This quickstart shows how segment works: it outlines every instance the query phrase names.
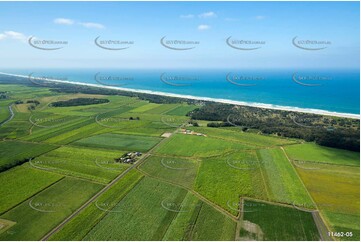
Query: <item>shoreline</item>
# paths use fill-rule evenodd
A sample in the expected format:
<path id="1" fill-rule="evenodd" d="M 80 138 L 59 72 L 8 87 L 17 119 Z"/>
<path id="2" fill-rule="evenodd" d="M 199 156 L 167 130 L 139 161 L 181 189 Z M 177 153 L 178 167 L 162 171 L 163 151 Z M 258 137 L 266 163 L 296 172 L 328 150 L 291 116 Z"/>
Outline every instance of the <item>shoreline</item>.
<path id="1" fill-rule="evenodd" d="M 116 90 L 156 95 L 179 98 L 196 100 L 200 101 L 215 102 L 243 106 L 275 110 L 288 111 L 293 112 L 306 113 L 318 115 L 330 116 L 355 119 L 360 119 L 360 114 L 342 113 L 324 110 L 319 109 L 305 108 L 301 108 L 297 107 L 276 105 L 270 104 L 252 102 L 234 101 L 236 100 L 202 97 L 188 95 L 171 93 L 156 91 L 137 89 L 108 86 L 105 86 L 98 84 L 85 83 L 79 82 L 52 79 L 33 77 L 43 81 L 75 85 L 79 85 L 92 87 L 99 88 Z M 0 72 L 0 74 L 15 77 L 25 78 L 29 79 L 29 76 L 13 74 Z"/>

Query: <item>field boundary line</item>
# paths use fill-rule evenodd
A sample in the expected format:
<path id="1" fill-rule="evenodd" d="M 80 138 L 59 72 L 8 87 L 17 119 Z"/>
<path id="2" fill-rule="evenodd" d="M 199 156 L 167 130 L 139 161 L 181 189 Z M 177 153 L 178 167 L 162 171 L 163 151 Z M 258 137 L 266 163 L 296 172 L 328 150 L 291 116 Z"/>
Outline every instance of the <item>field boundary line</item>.
<path id="1" fill-rule="evenodd" d="M 111 151 L 112 152 L 123 151 L 121 152 L 126 152 L 128 151 L 124 151 L 115 149 L 110 149 L 99 147 L 88 147 L 86 146 L 73 144 L 73 142 L 72 142 L 68 144 L 59 145 L 59 146 L 68 148 L 89 149 L 100 151 L 107 152 Z"/>
<path id="2" fill-rule="evenodd" d="M 304 228 L 301 217 L 301 213 L 303 210 L 299 211 L 297 211 L 297 216 L 300 224 L 302 225 L 300 226 L 302 230 L 304 236 L 306 236 L 305 228 Z M 318 229 L 316 222 L 315 220 L 314 222 L 315 224 L 319 235 L 322 241 L 322 237 L 319 230 Z M 311 212 L 311 215 L 314 221 L 313 215 L 313 212 Z"/>
<path id="3" fill-rule="evenodd" d="M 180 156 L 166 155 L 161 154 L 157 153 L 151 153 L 150 155 L 154 157 L 163 158 L 179 158 L 187 160 L 195 161 L 199 161 L 201 160 L 195 157 Z"/>
<path id="4" fill-rule="evenodd" d="M 316 203 L 311 195 L 308 190 L 300 176 L 296 168 L 295 168 L 293 163 L 290 159 L 283 147 L 280 147 L 287 159 L 296 173 L 301 183 L 307 192 L 311 200 L 314 204 L 321 219 L 324 224 L 328 230 L 329 231 L 331 231 L 328 225 L 325 221 L 325 220 L 319 211 L 320 211 Z M 319 233 L 320 237 L 322 237 L 321 232 L 320 230 Z M 332 240 L 336 240 L 335 239 L 331 237 Z M 314 221 L 316 224 L 315 218 Z"/>
<path id="5" fill-rule="evenodd" d="M 93 202 L 105 192 L 111 188 L 111 187 L 128 173 L 134 168 L 138 167 L 141 163 L 145 162 L 147 157 L 149 157 L 152 150 L 153 150 L 166 140 L 169 138 L 169 137 L 161 140 L 146 153 L 136 162 L 116 177 L 98 192 L 92 197 L 77 209 L 69 216 L 66 218 L 59 224 L 51 230 L 44 236 L 42 237 L 41 241 L 43 241 L 47 240 L 55 233 L 59 230 L 67 223 Z M 173 135 L 178 129 L 177 129 L 171 134 Z"/>
<path id="6" fill-rule="evenodd" d="M 259 145 L 245 141 L 241 141 L 235 138 L 236 139 L 230 138 L 230 139 L 215 135 L 209 135 L 209 137 L 213 138 L 218 139 L 235 142 L 238 143 L 243 143 L 248 145 L 255 146 L 255 149 L 269 148 L 270 147 L 275 148 L 280 147 L 285 145 L 289 145 L 302 144 L 295 141 L 293 143 L 285 144 L 280 144 L 272 146 L 268 145 Z M 283 137 L 266 135 L 261 133 L 257 133 L 256 135 L 260 135 L 261 137 L 265 137 L 269 138 L 274 139 L 289 141 L 294 141 L 287 138 Z M 198 128 L 210 128 L 205 126 L 201 126 L 199 127 L 195 127 Z M 224 129 L 227 131 L 237 133 L 236 131 Z M 241 133 L 250 134 L 252 135 L 254 133 L 249 133 L 242 131 L 241 132 Z M 213 129 L 217 129 L 217 127 L 216 127 Z"/>
<path id="7" fill-rule="evenodd" d="M 1 216 L 13 209 L 20 205 L 21 203 L 25 202 L 25 201 L 30 199 L 37 195 L 43 191 L 47 189 L 53 185 L 59 182 L 65 178 L 65 176 L 62 177 L 58 180 L 57 180 L 54 182 L 48 185 L 41 190 L 38 191 L 32 195 L 18 203 L 12 206 L 12 207 L 1 213 L 0 212 L 0 216 Z"/>
<path id="8" fill-rule="evenodd" d="M 260 153 L 259 155 L 259 150 L 254 151 L 256 152 L 256 155 L 258 163 L 262 178 L 264 184 L 268 199 L 271 199 L 268 189 L 267 185 L 263 172 L 263 167 L 261 165 L 260 160 L 263 160 L 259 157 Z"/>
<path id="9" fill-rule="evenodd" d="M 54 101 L 59 101 L 59 97 L 60 99 L 61 95 L 58 96 L 50 96 L 52 97 L 51 100 L 53 101 L 50 101 L 43 106 L 38 109 L 38 112 L 41 112 L 51 107 L 49 105 Z M 32 130 L 35 126 L 33 123 L 29 129 L 29 135 L 33 134 L 32 133 Z M 57 115 L 61 115 L 63 114 L 53 113 L 52 114 Z M 31 110 L 30 112 L 31 116 L 33 112 Z M 71 116 L 72 118 L 72 115 L 63 115 L 66 116 Z"/>
<path id="10" fill-rule="evenodd" d="M 329 230 L 326 224 L 323 220 L 322 218 L 319 210 L 307 210 L 309 209 L 300 210 L 296 208 L 295 207 L 295 206 L 283 203 L 268 201 L 263 200 L 254 198 L 246 197 L 241 197 L 243 198 L 242 207 L 245 199 L 246 200 L 247 200 L 255 202 L 261 202 L 272 205 L 277 206 L 287 207 L 290 208 L 305 212 L 310 213 L 317 228 L 317 230 L 322 241 L 331 241 L 335 239 L 329 237 L 329 235 L 327 239 L 323 236 L 322 230 L 323 231 L 321 227 L 323 227 L 328 230 Z M 242 209 L 241 212 L 243 211 Z M 317 217 L 318 215 L 318 219 Z"/>
<path id="11" fill-rule="evenodd" d="M 37 157 L 44 155 L 50 152 L 59 148 L 59 146 L 50 144 L 42 143 L 40 144 L 52 146 L 56 146 L 55 148 L 48 151 L 44 151 L 44 152 L 37 155 L 36 157 L 32 158 L 25 158 L 25 160 L 28 160 L 20 164 L 15 165 L 2 171 L 2 172 L 7 171 L 18 166 L 20 166 L 26 163 L 31 161 L 31 160 L 36 158 Z M 3 139 L 2 143 L 3 142 L 15 142 L 24 143 L 20 140 L 16 139 L 10 140 L 12 139 Z M 27 152 L 26 151 L 22 152 L 16 153 L 13 155 L 7 157 L 13 158 L 15 156 L 20 154 L 21 155 Z M 35 143 L 38 144 L 40 143 Z"/>
<path id="12" fill-rule="evenodd" d="M 110 213 L 108 212 L 104 212 L 100 218 L 89 230 L 84 236 L 83 238 L 82 236 L 82 240 L 99 224 L 104 218 L 105 217 Z M 110 208 L 112 209 L 116 206 L 130 193 L 132 189 L 136 187 L 144 178 L 146 176 L 143 176 L 137 181 L 136 182 L 132 188 L 113 206 Z"/>
<path id="13" fill-rule="evenodd" d="M 320 236 L 323 241 L 331 241 L 331 240 L 334 240 L 332 237 L 328 235 L 328 233 L 327 232 L 330 231 L 325 223 L 322 218 L 320 212 L 318 210 L 317 212 L 314 212 L 312 213 L 312 216 L 314 220 L 315 221 L 316 226 L 319 232 Z M 328 231 L 324 231 L 324 229 L 328 230 Z M 323 232 L 326 232 L 325 234 Z M 324 235 L 326 236 L 324 237 Z"/>
<path id="14" fill-rule="evenodd" d="M 135 167 L 137 163 L 135 163 L 119 175 L 104 187 L 92 197 L 82 205 L 69 216 L 66 218 L 59 224 L 44 236 L 42 237 L 41 241 L 43 241 L 47 240 L 55 233 L 59 230 L 67 223 L 93 202 L 100 196 L 105 192 L 111 188 L 114 184 L 122 178 L 128 173 Z M 145 159 L 148 155 L 145 155 L 141 158 Z"/>
<path id="15" fill-rule="evenodd" d="M 162 241 L 164 237 L 169 229 L 169 228 L 173 222 L 177 217 L 180 214 L 178 213 L 174 213 L 174 212 L 170 215 L 172 215 L 172 218 L 170 222 L 165 226 L 166 228 L 166 229 L 161 237 Z M 188 191 L 186 191 L 183 198 L 181 202 L 182 205 L 184 201 L 185 200 L 188 193 Z M 154 240 L 154 236 L 156 235 L 153 235 L 151 240 Z"/>
<path id="16" fill-rule="evenodd" d="M 40 141 L 42 142 L 36 141 L 25 140 L 19 139 L 15 139 L 5 138 L 2 140 L 7 141 L 16 141 L 22 143 L 38 144 L 44 144 L 42 145 L 46 144 L 45 145 L 57 146 L 58 149 L 61 145 L 56 144 L 52 143 L 47 143 Z M 21 138 L 23 138 L 22 136 Z"/>
<path id="17" fill-rule="evenodd" d="M 282 147 L 287 146 L 292 146 L 296 145 L 305 144 L 305 142 L 303 141 L 299 141 L 301 142 L 296 142 L 294 143 L 281 145 Z"/>
<path id="18" fill-rule="evenodd" d="M 162 115 L 167 115 L 166 113 L 167 113 L 181 106 L 183 104 L 178 104 L 178 105 L 168 110 L 164 111 L 161 113 L 159 114 Z M 178 116 L 176 115 L 168 115 L 169 116 Z"/>
<path id="19" fill-rule="evenodd" d="M 241 239 L 240 240 L 241 236 L 240 238 L 240 232 L 243 226 L 243 218 L 244 212 L 243 214 L 244 205 L 244 201 L 242 197 L 240 197 L 240 209 L 239 216 L 238 220 L 236 224 L 236 228 L 235 241 L 240 241 Z"/>
<path id="20" fill-rule="evenodd" d="M 220 140 L 233 142 L 239 144 L 244 144 L 249 145 L 254 147 L 254 149 L 265 148 L 269 146 L 261 146 L 250 143 L 246 141 L 242 141 L 235 139 L 229 139 L 217 136 L 213 136 L 209 135 L 210 136 L 206 135 L 211 138 Z"/>
<path id="21" fill-rule="evenodd" d="M 61 125 L 54 128 L 58 131 L 63 131 L 67 129 L 72 128 L 72 129 L 61 133 L 46 139 L 40 141 L 46 141 L 50 139 L 55 138 L 57 137 L 78 129 L 79 127 L 73 127 L 82 124 L 80 127 L 84 127 L 93 123 L 91 122 L 89 122 L 89 116 L 75 116 L 77 115 L 72 116 L 68 115 L 68 116 L 65 115 L 65 117 L 76 117 L 74 120 L 70 120 L 66 122 L 64 126 Z M 41 138 L 41 137 L 49 135 L 46 133 L 45 134 L 41 134 L 38 136 L 32 138 L 34 139 Z M 33 123 L 32 125 L 29 129 L 29 133 L 30 135 L 32 134 L 32 130 L 35 125 Z M 31 117 L 31 115 L 28 120 L 29 123 Z M 31 130 L 31 134 L 30 132 Z"/>
<path id="22" fill-rule="evenodd" d="M 283 147 L 280 147 L 280 148 L 283 152 L 283 153 L 287 159 L 295 173 L 296 173 L 299 180 L 309 196 L 309 197 L 314 204 L 316 208 L 316 210 L 319 210 L 316 203 L 315 202 L 312 197 L 308 190 L 303 181 L 300 177 L 298 171 L 297 173 L 297 169 L 294 166 L 293 162 L 290 159 Z"/>
<path id="23" fill-rule="evenodd" d="M 234 221 L 237 222 L 237 217 L 227 211 L 218 205 L 209 200 L 194 190 L 187 187 L 183 185 L 177 184 L 173 182 L 160 178 L 154 176 L 142 170 L 138 169 L 136 169 L 144 175 L 162 182 L 167 183 L 174 186 L 182 188 L 191 193 L 201 200 L 202 201 L 206 203 L 223 214 L 229 217 Z"/>
<path id="24" fill-rule="evenodd" d="M 298 209 L 292 204 L 284 203 L 275 201 L 271 201 L 254 198 L 248 197 L 243 196 L 243 199 L 251 201 L 258 202 L 266 203 L 271 205 L 280 206 L 296 209 Z M 305 209 L 301 211 L 308 212 L 317 212 L 318 210 L 303 208 Z M 300 210 L 299 208 L 298 210 Z"/>
<path id="25" fill-rule="evenodd" d="M 55 100 L 56 101 L 58 101 L 61 96 L 50 96 L 52 101 L 50 101 L 46 104 L 43 104 L 45 105 L 38 110 L 41 111 L 42 111 L 50 107 L 49 105 Z"/>
<path id="26" fill-rule="evenodd" d="M 324 161 L 313 161 L 305 160 L 291 159 L 291 161 L 298 161 L 311 163 L 315 164 L 326 165 L 337 166 L 356 167 L 361 167 L 358 165 L 359 166 L 355 165 L 341 164 L 337 164 Z M 300 167 L 301 169 L 303 168 L 301 167 Z"/>
<path id="27" fill-rule="evenodd" d="M 190 238 L 193 238 L 195 232 L 195 228 L 200 214 L 203 207 L 204 202 L 202 200 L 201 204 L 200 209 L 199 208 L 195 221 L 194 219 L 194 223 L 191 225 Z"/>
<path id="28" fill-rule="evenodd" d="M 239 152 L 241 152 L 238 150 L 230 150 L 220 154 L 219 154 L 207 156 L 201 157 L 203 156 L 184 156 L 172 155 L 160 153 L 151 153 L 151 155 L 161 156 L 177 158 L 191 159 L 195 160 L 199 160 L 212 158 L 223 157 L 224 155 L 228 155 L 233 154 Z M 242 149 L 241 151 L 244 152 L 249 152 L 257 150 L 258 149 Z"/>
<path id="29" fill-rule="evenodd" d="M 78 176 L 71 175 L 59 172 L 56 172 L 56 169 L 52 170 L 48 170 L 37 168 L 35 169 L 37 169 L 51 173 L 64 176 L 65 177 L 72 178 L 88 182 L 95 184 L 102 185 L 102 186 L 106 186 L 109 182 L 108 183 L 104 183 L 97 181 L 96 181 L 86 178 Z"/>

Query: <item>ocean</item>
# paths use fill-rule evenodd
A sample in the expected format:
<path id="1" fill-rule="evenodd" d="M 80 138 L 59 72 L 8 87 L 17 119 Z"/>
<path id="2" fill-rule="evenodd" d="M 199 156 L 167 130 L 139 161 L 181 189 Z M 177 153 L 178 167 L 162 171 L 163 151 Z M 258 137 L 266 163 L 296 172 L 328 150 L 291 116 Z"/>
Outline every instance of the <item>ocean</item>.
<path id="1" fill-rule="evenodd" d="M 221 99 L 225 99 L 250 103 L 267 104 L 271 105 L 292 107 L 306 109 L 314 109 L 347 114 L 360 114 L 360 70 L 261 70 L 228 70 L 214 69 L 210 70 L 186 69 L 145 70 L 127 69 L 102 69 L 98 70 L 94 69 L 23 69 L 0 70 L 3 72 L 34 77 L 41 77 L 52 79 L 101 85 L 152 91 Z"/>

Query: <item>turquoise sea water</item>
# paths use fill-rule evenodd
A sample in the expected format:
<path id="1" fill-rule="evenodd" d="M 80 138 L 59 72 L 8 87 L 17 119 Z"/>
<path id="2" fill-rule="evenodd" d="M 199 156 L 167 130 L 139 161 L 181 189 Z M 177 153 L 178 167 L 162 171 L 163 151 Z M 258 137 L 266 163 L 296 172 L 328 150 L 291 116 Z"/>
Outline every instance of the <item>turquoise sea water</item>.
<path id="1" fill-rule="evenodd" d="M 260 103 L 311 109 L 317 109 L 335 112 L 356 114 L 360 114 L 360 75 L 359 70 L 248 70 L 198 70 L 194 69 L 180 70 L 159 70 L 113 69 L 109 70 L 105 69 L 98 70 L 94 69 L 79 69 L 29 70 L 24 69 L 20 70 L 0 70 L 9 73 L 78 82 L 145 90 L 158 91 L 179 94 L 239 101 Z"/>

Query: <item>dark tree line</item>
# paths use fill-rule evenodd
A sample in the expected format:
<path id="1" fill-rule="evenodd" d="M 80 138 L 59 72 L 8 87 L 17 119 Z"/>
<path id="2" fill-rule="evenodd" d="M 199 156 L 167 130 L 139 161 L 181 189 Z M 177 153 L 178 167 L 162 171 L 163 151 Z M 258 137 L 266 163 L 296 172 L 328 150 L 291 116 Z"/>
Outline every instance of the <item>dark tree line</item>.
<path id="1" fill-rule="evenodd" d="M 131 97 L 135 97 L 155 103 L 176 103 L 201 104 L 201 107 L 189 113 L 188 116 L 195 120 L 205 120 L 212 121 L 207 125 L 210 127 L 233 126 L 238 126 L 244 131 L 251 129 L 257 129 L 266 134 L 274 134 L 285 137 L 304 139 L 306 141 L 314 141 L 319 144 L 325 146 L 356 151 L 360 151 L 360 138 L 359 134 L 360 126 L 360 121 L 355 119 L 341 118 L 310 114 L 250 107 L 210 102 L 206 102 L 183 98 L 169 97 L 153 94 L 137 93 L 125 91 L 103 88 L 97 88 L 80 85 L 67 84 L 47 82 L 45 87 L 51 88 L 52 91 L 62 93 L 78 93 L 91 94 L 114 95 L 119 95 Z M 13 83 L 42 87 L 23 78 L 0 75 L 0 83 Z"/>
<path id="2" fill-rule="evenodd" d="M 41 103 L 37 100 L 29 100 L 25 102 L 29 104 L 32 103 L 30 104 L 35 104 L 36 106 L 40 104 Z"/>
<path id="3" fill-rule="evenodd" d="M 312 114 L 266 109 L 215 103 L 207 103 L 206 105 L 187 114 L 194 120 L 207 120 L 212 122 L 208 123 L 207 127 L 230 127 L 235 126 L 245 131 L 249 129 L 258 129 L 264 134 L 274 134 L 285 137 L 303 139 L 306 141 L 314 141 L 320 145 L 354 151 L 360 151 L 360 138 L 359 134 L 360 120 L 354 119 L 332 117 Z"/>
<path id="4" fill-rule="evenodd" d="M 107 103 L 110 101 L 107 99 L 89 98 L 74 98 L 76 99 L 72 99 L 64 101 L 59 101 L 51 103 L 50 106 L 57 107 L 63 107 L 78 106 L 87 105 L 98 104 Z"/>
<path id="5" fill-rule="evenodd" d="M 13 161 L 9 163 L 4 164 L 0 166 L 0 172 L 2 172 L 10 169 L 16 166 L 22 165 L 23 164 L 31 160 L 30 157 L 29 159 L 17 160 Z"/>
<path id="6" fill-rule="evenodd" d="M 7 93 L 8 92 L 5 92 L 1 91 L 0 94 L 0 99 L 8 99 L 9 97 Z"/>

